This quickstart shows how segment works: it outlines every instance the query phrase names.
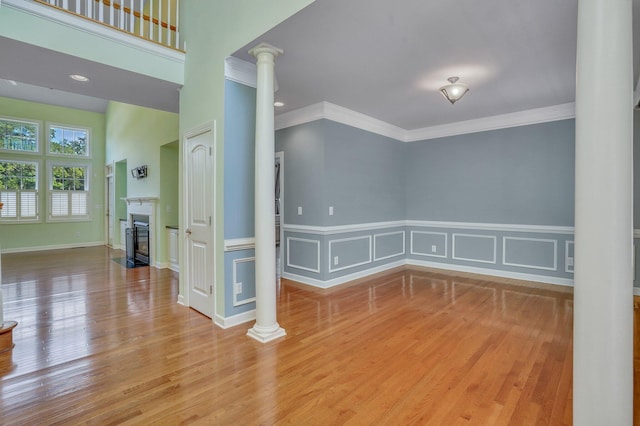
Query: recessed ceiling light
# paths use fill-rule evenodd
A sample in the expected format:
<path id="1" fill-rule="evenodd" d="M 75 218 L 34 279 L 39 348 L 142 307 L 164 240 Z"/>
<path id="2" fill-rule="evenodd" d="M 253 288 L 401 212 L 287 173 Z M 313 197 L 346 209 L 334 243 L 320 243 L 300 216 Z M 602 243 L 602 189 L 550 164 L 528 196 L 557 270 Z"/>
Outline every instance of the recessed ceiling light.
<path id="1" fill-rule="evenodd" d="M 82 82 L 86 82 L 90 79 L 82 75 L 73 74 L 68 76 L 70 77 L 70 78 L 77 81 Z"/>
<path id="2" fill-rule="evenodd" d="M 277 102 L 274 102 L 274 106 L 276 107 L 280 107 L 284 106 L 284 103 L 279 101 L 275 101 Z"/>
<path id="3" fill-rule="evenodd" d="M 16 81 L 12 80 L 8 80 L 9 84 L 11 84 L 12 86 L 16 86 L 19 84 Z"/>

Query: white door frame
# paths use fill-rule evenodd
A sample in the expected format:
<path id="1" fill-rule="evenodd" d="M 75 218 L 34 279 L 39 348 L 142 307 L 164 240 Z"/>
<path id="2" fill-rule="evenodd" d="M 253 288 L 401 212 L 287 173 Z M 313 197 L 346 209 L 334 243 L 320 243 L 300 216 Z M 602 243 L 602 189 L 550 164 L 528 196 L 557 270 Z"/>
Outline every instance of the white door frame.
<path id="1" fill-rule="evenodd" d="M 187 235 L 185 233 L 189 226 L 188 195 L 187 187 L 188 173 L 188 140 L 199 135 L 210 131 L 212 135 L 211 148 L 213 153 L 212 164 L 212 199 L 210 200 L 212 204 L 212 217 L 213 222 L 211 228 L 211 254 L 208 260 L 213 267 L 212 280 L 213 289 L 212 296 L 212 322 L 217 317 L 216 288 L 217 259 L 216 220 L 217 213 L 216 208 L 217 184 L 217 154 L 217 149 L 216 121 L 214 120 L 196 127 L 184 133 L 182 139 L 182 178 L 183 182 L 180 197 L 183 210 L 182 219 L 182 234 L 179 234 L 178 240 L 179 246 L 179 252 L 183 262 L 180 266 L 180 280 L 185 294 L 179 295 L 178 302 L 190 307 L 190 274 L 188 254 L 188 250 L 186 250 L 186 241 Z"/>
<path id="2" fill-rule="evenodd" d="M 105 214 L 105 245 L 109 246 L 113 248 L 113 237 L 115 230 L 114 216 L 115 204 L 115 194 L 114 167 L 114 163 L 110 163 L 105 166 L 105 206 L 104 210 Z M 111 225 L 112 237 L 111 243 L 109 240 L 109 228 Z M 110 180 L 112 189 L 110 192 Z"/>
<path id="3" fill-rule="evenodd" d="M 279 234 L 280 248 L 279 246 L 280 254 L 279 274 L 280 278 L 284 272 L 284 266 L 285 262 L 283 261 L 284 249 L 284 226 L 285 222 L 284 209 L 284 151 L 279 151 L 275 153 L 275 158 L 278 158 L 280 163 L 280 171 L 279 175 L 280 189 L 280 236 Z"/>

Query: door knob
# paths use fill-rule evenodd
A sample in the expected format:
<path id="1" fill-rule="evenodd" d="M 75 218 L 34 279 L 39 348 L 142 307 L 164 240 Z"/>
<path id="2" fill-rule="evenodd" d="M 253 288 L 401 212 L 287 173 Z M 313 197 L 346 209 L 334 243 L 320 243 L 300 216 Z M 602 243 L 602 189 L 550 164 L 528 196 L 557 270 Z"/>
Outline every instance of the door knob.
<path id="1" fill-rule="evenodd" d="M 185 232 L 187 235 L 191 235 L 192 232 L 190 228 L 187 228 L 185 231 Z"/>

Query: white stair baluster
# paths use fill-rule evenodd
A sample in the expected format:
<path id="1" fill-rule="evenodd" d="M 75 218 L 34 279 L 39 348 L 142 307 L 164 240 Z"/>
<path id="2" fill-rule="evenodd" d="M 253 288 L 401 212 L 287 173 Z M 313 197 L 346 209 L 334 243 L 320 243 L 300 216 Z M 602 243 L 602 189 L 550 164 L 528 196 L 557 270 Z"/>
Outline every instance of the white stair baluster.
<path id="1" fill-rule="evenodd" d="M 180 2 L 181 1 L 177 0 L 175 1 L 176 7 L 175 30 L 175 48 L 179 49 L 180 47 L 179 34 L 179 16 Z"/>
<path id="2" fill-rule="evenodd" d="M 158 37 L 157 41 L 162 44 L 162 0 L 158 0 Z"/>
<path id="3" fill-rule="evenodd" d="M 134 28 L 134 2 L 133 0 L 129 0 L 130 5 L 129 22 L 129 31 L 130 33 L 134 33 L 135 29 Z"/>
<path id="4" fill-rule="evenodd" d="M 110 26 L 115 27 L 114 18 L 114 1 L 112 0 L 110 0 L 109 5 L 109 24 Z"/>
<path id="5" fill-rule="evenodd" d="M 62 8 L 66 10 L 69 10 L 68 0 L 63 0 L 62 3 Z"/>
<path id="6" fill-rule="evenodd" d="M 98 17 L 99 22 L 104 23 L 105 23 L 104 12 L 104 6 L 102 2 L 102 0 L 98 0 L 99 14 L 99 19 Z"/>
<path id="7" fill-rule="evenodd" d="M 145 36 L 144 35 L 144 21 L 145 23 L 144 16 L 144 1 L 140 0 L 139 9 L 139 30 L 138 32 L 141 37 Z"/>
<path id="8" fill-rule="evenodd" d="M 154 14 L 153 1 L 150 1 L 149 6 L 149 25 L 148 38 L 151 40 L 155 39 L 154 38 L 154 26 L 153 20 Z"/>

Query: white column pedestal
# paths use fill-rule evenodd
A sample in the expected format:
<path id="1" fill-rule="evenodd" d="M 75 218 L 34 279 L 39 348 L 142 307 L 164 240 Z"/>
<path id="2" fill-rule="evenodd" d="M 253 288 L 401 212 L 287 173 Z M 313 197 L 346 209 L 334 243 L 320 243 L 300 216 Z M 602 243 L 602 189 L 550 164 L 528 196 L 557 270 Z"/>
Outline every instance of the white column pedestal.
<path id="1" fill-rule="evenodd" d="M 252 48 L 249 53 L 257 58 L 256 138 L 255 143 L 255 253 L 256 299 L 256 324 L 248 331 L 247 335 L 261 342 L 265 343 L 286 335 L 285 330 L 278 325 L 276 317 L 276 275 L 275 264 L 276 256 L 275 233 L 275 202 L 274 141 L 275 137 L 274 122 L 274 60 L 283 51 L 264 43 Z"/>

